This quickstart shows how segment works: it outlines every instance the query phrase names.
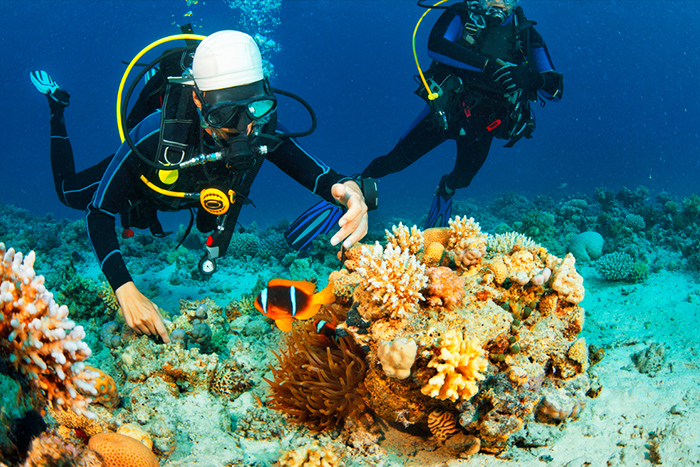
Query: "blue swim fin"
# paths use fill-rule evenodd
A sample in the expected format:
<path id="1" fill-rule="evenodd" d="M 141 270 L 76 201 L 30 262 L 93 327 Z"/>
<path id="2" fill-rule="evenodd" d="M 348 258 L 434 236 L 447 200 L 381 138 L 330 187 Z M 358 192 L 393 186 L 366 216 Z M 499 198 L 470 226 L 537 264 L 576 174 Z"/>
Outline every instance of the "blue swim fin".
<path id="1" fill-rule="evenodd" d="M 295 220 L 288 228 L 285 233 L 285 238 L 290 247 L 296 250 L 301 251 L 309 247 L 312 240 L 318 236 L 325 234 L 337 226 L 337 223 L 344 213 L 343 209 L 324 200 L 311 207 Z"/>
<path id="2" fill-rule="evenodd" d="M 69 104 L 70 94 L 59 86 L 51 76 L 46 72 L 41 70 L 38 70 L 30 72 L 30 80 L 37 90 L 39 92 L 45 95 L 63 107 L 67 107 Z"/>
<path id="3" fill-rule="evenodd" d="M 453 189 L 449 193 L 446 184 L 446 177 L 443 177 L 440 182 L 437 189 L 429 212 L 425 224 L 425 229 L 436 227 L 447 227 L 451 214 L 451 210 L 452 198 L 455 192 Z"/>

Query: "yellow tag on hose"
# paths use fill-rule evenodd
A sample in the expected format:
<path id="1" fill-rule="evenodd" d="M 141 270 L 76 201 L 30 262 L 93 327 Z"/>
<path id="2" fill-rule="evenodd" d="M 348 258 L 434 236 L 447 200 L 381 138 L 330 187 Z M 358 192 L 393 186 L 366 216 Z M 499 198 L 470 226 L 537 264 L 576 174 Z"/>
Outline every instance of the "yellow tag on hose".
<path id="1" fill-rule="evenodd" d="M 170 185 L 176 182 L 179 176 L 179 172 L 176 170 L 158 170 L 158 176 L 161 182 L 167 185 Z"/>
<path id="2" fill-rule="evenodd" d="M 200 196 L 200 202 L 203 208 L 208 212 L 215 215 L 225 214 L 228 211 L 230 204 L 228 197 L 223 191 L 215 188 L 208 188 L 201 191 Z"/>

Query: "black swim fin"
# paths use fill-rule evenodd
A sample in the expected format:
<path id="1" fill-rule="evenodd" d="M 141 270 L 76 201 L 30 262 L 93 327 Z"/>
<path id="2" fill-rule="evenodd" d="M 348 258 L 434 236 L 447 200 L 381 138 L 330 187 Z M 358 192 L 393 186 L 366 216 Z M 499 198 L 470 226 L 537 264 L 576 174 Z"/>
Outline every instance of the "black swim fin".
<path id="1" fill-rule="evenodd" d="M 326 234 L 335 227 L 342 216 L 344 212 L 342 208 L 324 200 L 311 207 L 295 220 L 288 228 L 285 233 L 285 238 L 290 247 L 296 250 L 301 251 L 308 248 L 313 239 L 320 235 Z"/>

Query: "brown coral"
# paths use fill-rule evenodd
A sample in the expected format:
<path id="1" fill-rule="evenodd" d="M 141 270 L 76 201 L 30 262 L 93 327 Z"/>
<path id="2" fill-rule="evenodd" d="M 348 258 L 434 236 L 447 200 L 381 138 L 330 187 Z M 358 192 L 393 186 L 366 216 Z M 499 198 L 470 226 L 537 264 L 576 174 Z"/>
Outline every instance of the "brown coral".
<path id="1" fill-rule="evenodd" d="M 159 467 L 158 458 L 144 444 L 128 436 L 112 432 L 108 433 L 101 433 L 91 437 L 88 444 L 89 448 L 97 452 L 102 456 L 104 467 Z"/>
<path id="2" fill-rule="evenodd" d="M 457 423 L 456 418 L 454 413 L 438 409 L 431 412 L 428 418 L 428 426 L 431 432 L 438 440 L 442 441 L 461 432 L 461 430 Z"/>
<path id="3" fill-rule="evenodd" d="M 253 384 L 250 378 L 242 368 L 232 360 L 227 360 L 223 362 L 220 362 L 216 369 L 214 376 L 211 380 L 209 390 L 214 394 L 231 399 L 252 388 Z"/>
<path id="4" fill-rule="evenodd" d="M 270 366 L 275 381 L 265 380 L 271 387 L 270 406 L 288 415 L 294 422 L 303 424 L 312 431 L 322 431 L 336 427 L 347 417 L 359 415 L 365 407 L 362 401 L 363 388 L 362 383 L 366 370 L 363 352 L 351 337 L 340 337 L 336 340 L 330 339 L 316 332 L 313 322 L 304 322 L 302 326 L 297 327 L 287 336 L 286 345 L 279 354 L 275 354 L 278 361 L 278 367 Z M 332 312 L 332 308 L 327 308 L 334 315 L 326 319 L 329 321 L 346 319 Z"/>
<path id="5" fill-rule="evenodd" d="M 53 434 L 45 432 L 33 439 L 25 460 L 21 467 L 39 467 L 64 466 L 87 467 L 103 467 L 103 464 L 97 454 L 90 450 L 81 450 L 72 445 L 65 442 Z"/>

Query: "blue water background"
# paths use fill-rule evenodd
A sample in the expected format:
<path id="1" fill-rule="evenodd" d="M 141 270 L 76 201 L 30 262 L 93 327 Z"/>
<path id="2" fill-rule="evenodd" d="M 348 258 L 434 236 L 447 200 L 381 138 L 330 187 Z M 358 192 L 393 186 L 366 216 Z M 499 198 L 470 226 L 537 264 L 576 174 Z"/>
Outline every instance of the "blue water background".
<path id="1" fill-rule="evenodd" d="M 514 190 L 528 196 L 592 193 L 596 187 L 620 188 L 644 185 L 656 192 L 664 190 L 681 197 L 697 191 L 700 172 L 698 117 L 700 58 L 698 53 L 700 1 L 641 1 L 523 0 L 521 4 L 546 41 L 557 69 L 565 74 L 564 100 L 537 109 L 536 137 L 505 150 L 496 140 L 487 162 L 470 187 L 457 193 L 459 198 L 488 196 Z M 116 151 L 119 144 L 115 114 L 117 88 L 128 61 L 151 41 L 179 32 L 178 24 L 194 22 L 196 33 L 209 34 L 218 30 L 243 28 L 239 13 L 222 0 L 209 0 L 190 5 L 184 0 L 93 1 L 4 0 L 0 94 L 5 113 L 0 129 L 2 142 L 1 201 L 29 209 L 34 213 L 77 219 L 83 214 L 60 205 L 54 192 L 49 160 L 48 106 L 27 79 L 31 69 L 46 69 L 73 95 L 65 115 L 79 171 Z M 388 152 L 425 104 L 414 95 L 416 70 L 410 40 L 422 10 L 411 0 L 281 0 L 280 23 L 271 36 L 282 48 L 270 56 L 275 68 L 273 86 L 298 93 L 314 107 L 320 121 L 316 133 L 300 141 L 310 151 L 343 173 L 360 172 L 373 157 Z M 418 222 L 429 206 L 436 183 L 453 166 L 454 144 L 450 141 L 403 172 L 381 179 L 381 209 L 377 218 L 397 216 Z M 272 223 L 284 217 L 293 218 L 316 199 L 268 162 L 254 185 L 252 197 L 257 207 L 243 210 L 242 222 Z M 298 107 L 282 102 L 279 119 L 294 129 L 306 128 L 309 120 Z M 433 11 L 427 16 L 417 34 L 418 55 L 424 70 L 430 64 L 425 53 L 427 33 L 440 13 Z M 173 221 L 188 221 L 183 213 Z"/>

